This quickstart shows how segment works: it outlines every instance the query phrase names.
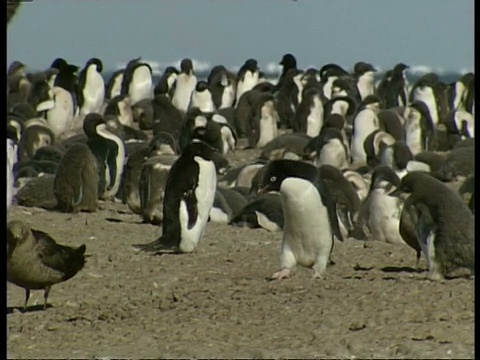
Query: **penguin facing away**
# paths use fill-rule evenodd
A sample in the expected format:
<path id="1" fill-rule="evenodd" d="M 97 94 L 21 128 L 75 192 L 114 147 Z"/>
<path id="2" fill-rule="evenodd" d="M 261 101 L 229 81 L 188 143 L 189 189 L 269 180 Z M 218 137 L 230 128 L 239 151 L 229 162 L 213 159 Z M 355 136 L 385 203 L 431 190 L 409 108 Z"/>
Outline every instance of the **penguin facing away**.
<path id="1" fill-rule="evenodd" d="M 78 105 L 80 109 L 80 114 L 85 115 L 92 112 L 101 113 L 105 97 L 105 85 L 103 77 L 101 73 L 103 69 L 103 63 L 97 58 L 91 58 L 79 74 L 78 87 Z"/>
<path id="2" fill-rule="evenodd" d="M 399 191 L 411 194 L 405 202 L 406 207 L 412 206 L 416 208 L 418 219 L 416 227 L 417 238 L 428 262 L 428 271 L 427 278 L 434 281 L 443 280 L 445 275 L 459 268 L 468 268 L 473 274 L 475 265 L 474 240 L 474 216 L 459 194 L 440 181 L 427 173 L 418 171 L 407 174 L 401 181 L 398 187 Z"/>
<path id="3" fill-rule="evenodd" d="M 185 147 L 182 154 L 172 166 L 168 176 L 165 191 L 163 214 L 162 233 L 161 237 L 151 243 L 133 246 L 139 250 L 158 253 L 170 252 L 177 253 L 191 253 L 195 250 L 205 230 L 214 201 L 217 183 L 215 164 L 211 161 L 215 150 L 205 143 L 194 139 L 190 144 Z"/>
<path id="4" fill-rule="evenodd" d="M 181 71 L 176 80 L 174 84 L 174 87 L 172 99 L 172 104 L 180 111 L 184 114 L 187 112 L 191 97 L 192 92 L 194 91 L 197 83 L 197 79 L 194 73 L 193 64 L 191 60 L 187 58 L 182 60 L 180 65 Z"/>
<path id="5" fill-rule="evenodd" d="M 283 229 L 283 236 L 280 261 L 281 265 L 280 271 L 274 273 L 270 278 L 280 280 L 289 277 L 292 270 L 297 264 L 306 267 L 312 268 L 316 279 L 325 273 L 333 245 L 333 235 L 343 242 L 342 235 L 339 228 L 335 202 L 327 187 L 321 178 L 318 169 L 310 164 L 292 160 L 275 160 L 267 165 L 260 187 L 260 193 L 271 191 L 280 191 L 285 223 Z"/>

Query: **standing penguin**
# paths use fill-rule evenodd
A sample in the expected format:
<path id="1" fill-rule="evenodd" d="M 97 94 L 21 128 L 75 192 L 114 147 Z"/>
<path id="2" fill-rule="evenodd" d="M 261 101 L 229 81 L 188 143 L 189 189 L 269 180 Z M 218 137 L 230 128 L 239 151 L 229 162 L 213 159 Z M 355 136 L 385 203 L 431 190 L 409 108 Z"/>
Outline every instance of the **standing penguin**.
<path id="1" fill-rule="evenodd" d="M 336 205 L 331 194 L 321 177 L 318 169 L 309 164 L 292 160 L 275 160 L 267 165 L 260 186 L 260 192 L 276 191 L 280 192 L 284 216 L 283 237 L 281 251 L 281 269 L 270 277 L 279 280 L 289 277 L 292 270 L 297 264 L 306 267 L 312 268 L 315 278 L 320 277 L 325 273 L 333 245 L 333 235 L 343 242 L 342 235 L 340 231 L 336 211 Z"/>
<path id="2" fill-rule="evenodd" d="M 144 62 L 141 62 L 139 58 L 134 60 L 130 61 L 123 73 L 122 88 L 121 93 L 130 97 L 132 106 L 138 102 L 145 99 L 153 99 L 153 89 L 152 70 L 149 64 Z"/>
<path id="3" fill-rule="evenodd" d="M 324 119 L 324 113 L 323 104 L 321 98 L 321 94 L 318 88 L 313 87 L 305 90 L 295 116 L 295 121 L 292 131 L 306 133 L 309 137 L 314 137 L 318 136 L 323 125 Z"/>
<path id="4" fill-rule="evenodd" d="M 363 62 L 357 62 L 354 66 L 354 75 L 356 79 L 356 82 L 360 95 L 362 102 L 368 95 L 374 95 L 375 91 L 374 78 L 376 71 L 377 71 L 371 64 Z"/>
<path id="5" fill-rule="evenodd" d="M 385 101 L 386 107 L 387 109 L 392 107 L 401 106 L 407 106 L 408 102 L 408 86 L 406 78 L 405 72 L 408 66 L 402 63 L 398 63 L 388 74 L 389 77 L 386 79 L 382 88 L 377 94 L 381 99 Z M 387 73 L 383 76 L 387 77 Z"/>
<path id="6" fill-rule="evenodd" d="M 286 53 L 282 58 L 282 59 L 279 64 L 282 66 L 282 71 L 279 78 L 277 83 L 275 86 L 275 91 L 279 90 L 283 86 L 287 72 L 291 69 L 297 70 L 297 62 L 295 56 L 290 53 Z"/>
<path id="7" fill-rule="evenodd" d="M 54 194 L 57 201 L 59 211 L 75 213 L 79 211 L 84 211 L 95 212 L 97 208 L 98 187 L 99 181 L 97 164 L 96 160 L 89 147 L 83 143 L 74 143 L 66 152 L 59 164 L 54 181 Z"/>
<path id="8" fill-rule="evenodd" d="M 105 95 L 106 99 L 111 99 L 121 94 L 123 78 L 124 69 L 120 69 L 113 72 L 113 73 L 107 83 L 106 89 L 106 93 Z"/>
<path id="9" fill-rule="evenodd" d="M 212 99 L 212 95 L 209 89 L 208 84 L 204 81 L 198 81 L 194 90 L 191 95 L 191 99 L 190 101 L 189 108 L 196 107 L 200 109 L 204 113 L 210 113 L 215 111 L 215 107 Z"/>
<path id="10" fill-rule="evenodd" d="M 182 60 L 180 65 L 181 71 L 176 80 L 174 84 L 174 87 L 172 99 L 172 104 L 179 110 L 184 114 L 187 112 L 191 97 L 192 92 L 194 91 L 197 83 L 197 79 L 194 73 L 193 64 L 191 59 L 186 58 Z"/>
<path id="11" fill-rule="evenodd" d="M 215 164 L 212 160 L 214 153 L 213 148 L 203 142 L 194 139 L 183 151 L 181 155 L 171 168 L 166 182 L 163 212 L 162 236 L 151 243 L 133 246 L 139 250 L 155 252 L 191 253 L 195 250 L 205 230 L 214 201 L 217 183 Z"/>
<path id="12" fill-rule="evenodd" d="M 236 99 L 235 104 L 238 104 L 241 97 L 246 91 L 252 90 L 254 86 L 258 84 L 259 76 L 259 68 L 257 62 L 257 60 L 253 59 L 248 59 L 240 69 L 237 75 L 237 80 Z"/>
<path id="13" fill-rule="evenodd" d="M 80 109 L 80 114 L 85 115 L 92 112 L 101 113 L 104 104 L 105 94 L 105 85 L 103 77 L 101 73 L 103 69 L 103 65 L 100 59 L 96 58 L 91 58 L 79 74 L 78 87 L 78 105 Z"/>
<path id="14" fill-rule="evenodd" d="M 216 108 L 221 109 L 231 108 L 235 102 L 236 82 L 236 75 L 230 72 L 222 66 L 219 67 L 214 67 L 211 72 L 208 79 L 208 85 L 212 95 L 212 99 Z M 216 68 L 216 71 L 213 70 Z"/>
<path id="15" fill-rule="evenodd" d="M 9 208 L 10 208 L 14 194 L 14 176 L 13 169 L 17 161 L 17 146 L 15 140 L 7 137 L 7 212 Z"/>
<path id="16" fill-rule="evenodd" d="M 427 278 L 434 281 L 443 279 L 449 272 L 459 268 L 467 268 L 474 272 L 475 255 L 474 250 L 474 216 L 459 194 L 440 181 L 425 172 L 411 172 L 402 179 L 398 187 L 399 191 L 411 194 L 405 202 L 405 207 L 414 206 L 417 212 L 418 221 L 416 225 L 417 238 L 428 262 L 428 273 Z"/>
<path id="17" fill-rule="evenodd" d="M 346 147 L 340 130 L 333 128 L 324 128 L 317 137 L 313 138 L 305 148 L 304 151 L 304 157 L 310 160 L 312 160 L 317 167 L 328 164 L 333 166 L 341 170 L 345 169 L 349 167 L 349 160 L 348 151 Z"/>
<path id="18" fill-rule="evenodd" d="M 122 139 L 111 131 L 109 129 L 102 116 L 95 113 L 91 113 L 86 116 L 84 120 L 83 129 L 88 138 L 87 144 L 97 160 L 99 176 L 99 181 L 98 192 L 101 199 L 113 200 L 119 189 L 124 166 L 125 156 L 125 147 Z"/>

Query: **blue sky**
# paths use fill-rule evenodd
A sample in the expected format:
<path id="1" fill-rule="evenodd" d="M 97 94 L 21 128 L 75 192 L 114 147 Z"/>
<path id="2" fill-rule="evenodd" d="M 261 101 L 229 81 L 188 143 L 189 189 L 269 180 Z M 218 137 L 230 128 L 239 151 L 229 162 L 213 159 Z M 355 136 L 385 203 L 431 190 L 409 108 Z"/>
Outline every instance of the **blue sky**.
<path id="1" fill-rule="evenodd" d="M 69 62 L 82 66 L 91 57 L 97 56 L 103 60 L 106 69 L 114 69 L 139 56 L 152 63 L 157 71 L 172 63 L 177 64 L 182 57 L 195 58 L 197 67 L 222 64 L 232 68 L 240 66 L 247 58 L 255 57 L 262 69 L 274 69 L 284 53 L 291 52 L 296 56 L 300 67 L 314 66 L 318 68 L 329 62 L 335 62 L 350 69 L 356 61 L 367 61 L 383 69 L 389 68 L 399 61 L 418 67 L 425 66 L 436 71 L 472 71 L 474 67 L 474 0 L 207 0 L 34 0 L 23 4 L 7 30 L 7 64 L 14 60 L 19 60 L 27 64 L 30 70 L 46 69 L 56 57 L 63 57 Z"/>

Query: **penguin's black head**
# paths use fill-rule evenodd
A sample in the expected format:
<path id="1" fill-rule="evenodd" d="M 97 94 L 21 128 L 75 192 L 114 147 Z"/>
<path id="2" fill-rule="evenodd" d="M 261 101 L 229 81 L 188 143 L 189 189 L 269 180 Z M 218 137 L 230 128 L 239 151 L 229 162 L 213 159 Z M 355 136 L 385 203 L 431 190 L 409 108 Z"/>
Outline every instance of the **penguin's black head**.
<path id="1" fill-rule="evenodd" d="M 95 113 L 90 113 L 85 116 L 83 123 L 83 130 L 87 137 L 90 138 L 94 137 L 98 134 L 96 129 L 98 125 L 103 124 L 104 124 L 104 120 L 101 114 Z"/>
<path id="2" fill-rule="evenodd" d="M 381 107 L 383 105 L 381 99 L 376 95 L 372 95 L 374 94 L 366 96 L 363 100 L 362 103 L 363 106 L 374 104 L 377 104 Z"/>
<path id="3" fill-rule="evenodd" d="M 178 76 L 179 72 L 176 68 L 172 66 L 167 66 L 169 67 L 166 67 L 163 74 L 165 75 L 176 74 L 177 74 Z"/>
<path id="4" fill-rule="evenodd" d="M 58 58 L 54 60 L 51 65 L 50 68 L 54 68 L 60 70 L 66 66 L 68 65 L 68 64 L 65 59 L 61 58 Z"/>
<path id="5" fill-rule="evenodd" d="M 95 66 L 96 64 L 97 72 L 101 73 L 103 70 L 103 64 L 101 60 L 97 58 L 93 58 L 87 61 L 86 67 L 87 67 L 94 64 Z"/>
<path id="6" fill-rule="evenodd" d="M 193 73 L 193 63 L 191 59 L 187 58 L 186 58 L 182 60 L 180 65 L 181 71 L 182 72 L 188 74 Z"/>
<path id="7" fill-rule="evenodd" d="M 392 145 L 393 151 L 393 158 L 396 168 L 400 170 L 406 169 L 407 165 L 409 161 L 413 160 L 413 155 L 410 149 L 407 144 L 403 141 L 397 141 Z"/>
<path id="8" fill-rule="evenodd" d="M 253 72 L 257 71 L 259 69 L 258 65 L 257 60 L 253 59 L 249 59 L 245 62 L 244 67 L 245 69 L 250 71 Z"/>
<path id="9" fill-rule="evenodd" d="M 371 64 L 363 62 L 357 62 L 354 66 L 354 74 L 358 76 L 360 76 L 366 73 L 367 72 L 377 72 L 377 70 Z"/>
<path id="10" fill-rule="evenodd" d="M 261 169 L 262 173 L 262 177 L 258 185 L 258 193 L 264 193 L 272 191 L 280 191 L 282 183 L 287 177 L 293 177 L 313 180 L 318 174 L 318 169 L 312 165 L 304 162 L 293 160 L 281 159 L 279 160 L 274 160 Z"/>
<path id="11" fill-rule="evenodd" d="M 348 72 L 340 66 L 336 64 L 331 63 L 323 66 L 320 70 L 320 76 L 322 80 L 322 81 L 326 81 L 328 77 L 335 76 L 339 76 L 348 75 Z"/>
<path id="12" fill-rule="evenodd" d="M 413 193 L 419 184 L 421 184 L 427 181 L 431 181 L 431 179 L 434 179 L 433 176 L 426 172 L 420 171 L 413 171 L 410 172 L 402 178 L 398 186 L 399 190 L 406 193 Z"/>
<path id="13" fill-rule="evenodd" d="M 154 152 L 158 154 L 164 151 L 162 150 L 169 146 L 174 154 L 179 154 L 179 147 L 177 142 L 173 136 L 169 133 L 165 132 L 158 132 L 152 139 L 149 144 L 149 148 L 148 152 L 149 154 Z"/>
<path id="14" fill-rule="evenodd" d="M 344 128 L 345 124 L 345 118 L 341 114 L 333 113 L 334 114 L 329 114 L 325 117 L 325 121 L 323 127 L 324 128 L 332 128 L 336 129 L 341 130 Z"/>
<path id="15" fill-rule="evenodd" d="M 374 189 L 379 187 L 386 188 L 390 190 L 394 187 L 398 188 L 400 183 L 400 179 L 394 171 L 393 169 L 388 166 L 376 166 L 372 174 L 371 180 L 370 191 Z"/>
<path id="16" fill-rule="evenodd" d="M 202 92 L 206 90 L 208 90 L 208 86 L 207 82 L 203 81 L 198 81 L 195 90 L 198 92 Z"/>
<path id="17" fill-rule="evenodd" d="M 7 72 L 7 75 L 10 76 L 17 74 L 24 71 L 25 67 L 25 66 L 22 62 L 15 60 L 10 65 Z"/>
<path id="18" fill-rule="evenodd" d="M 75 75 L 77 72 L 79 68 L 78 66 L 72 64 L 68 64 L 61 69 L 62 73 L 67 73 L 71 75 Z"/>
<path id="19" fill-rule="evenodd" d="M 345 114 L 343 115 L 347 116 L 351 116 L 355 113 L 356 109 L 356 104 L 352 97 L 350 96 L 338 96 L 332 98 L 326 102 L 324 107 L 331 109 L 334 103 L 338 101 L 341 101 L 346 103 L 347 105 L 347 109 Z"/>
<path id="20" fill-rule="evenodd" d="M 397 63 L 393 69 L 393 72 L 397 73 L 401 73 L 408 68 L 409 68 L 409 66 L 403 63 L 398 63 L 398 65 Z"/>
<path id="21" fill-rule="evenodd" d="M 198 137 L 194 137 L 190 143 L 186 145 L 182 152 L 182 156 L 187 156 L 192 157 L 199 156 L 208 161 L 213 161 L 214 154 L 216 150 L 207 143 Z M 202 136 L 199 133 L 198 136 Z"/>
<path id="22" fill-rule="evenodd" d="M 297 66 L 296 58 L 290 53 L 286 53 L 282 58 L 282 59 L 279 64 L 283 66 L 284 70 L 287 70 L 292 68 L 296 68 Z"/>
<path id="23" fill-rule="evenodd" d="M 460 77 L 458 81 L 462 82 L 465 86 L 469 86 L 467 85 L 472 81 L 474 81 L 475 77 L 474 73 L 470 72 L 465 74 L 464 74 Z"/>

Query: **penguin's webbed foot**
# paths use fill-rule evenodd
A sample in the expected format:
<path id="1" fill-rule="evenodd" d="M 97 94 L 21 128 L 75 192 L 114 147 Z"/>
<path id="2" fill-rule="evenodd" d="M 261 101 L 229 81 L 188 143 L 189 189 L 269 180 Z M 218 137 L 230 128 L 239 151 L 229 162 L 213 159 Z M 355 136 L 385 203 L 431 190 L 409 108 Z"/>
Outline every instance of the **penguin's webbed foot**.
<path id="1" fill-rule="evenodd" d="M 278 281 L 285 279 L 290 278 L 290 269 L 283 269 L 281 270 L 276 272 L 268 279 L 271 280 L 280 280 Z"/>
<path id="2" fill-rule="evenodd" d="M 155 253 L 155 255 L 159 255 L 165 253 L 179 253 L 178 247 L 173 245 L 165 244 L 162 240 L 161 238 L 149 243 L 143 244 L 132 245 L 132 247 L 138 251 L 151 252 Z"/>

